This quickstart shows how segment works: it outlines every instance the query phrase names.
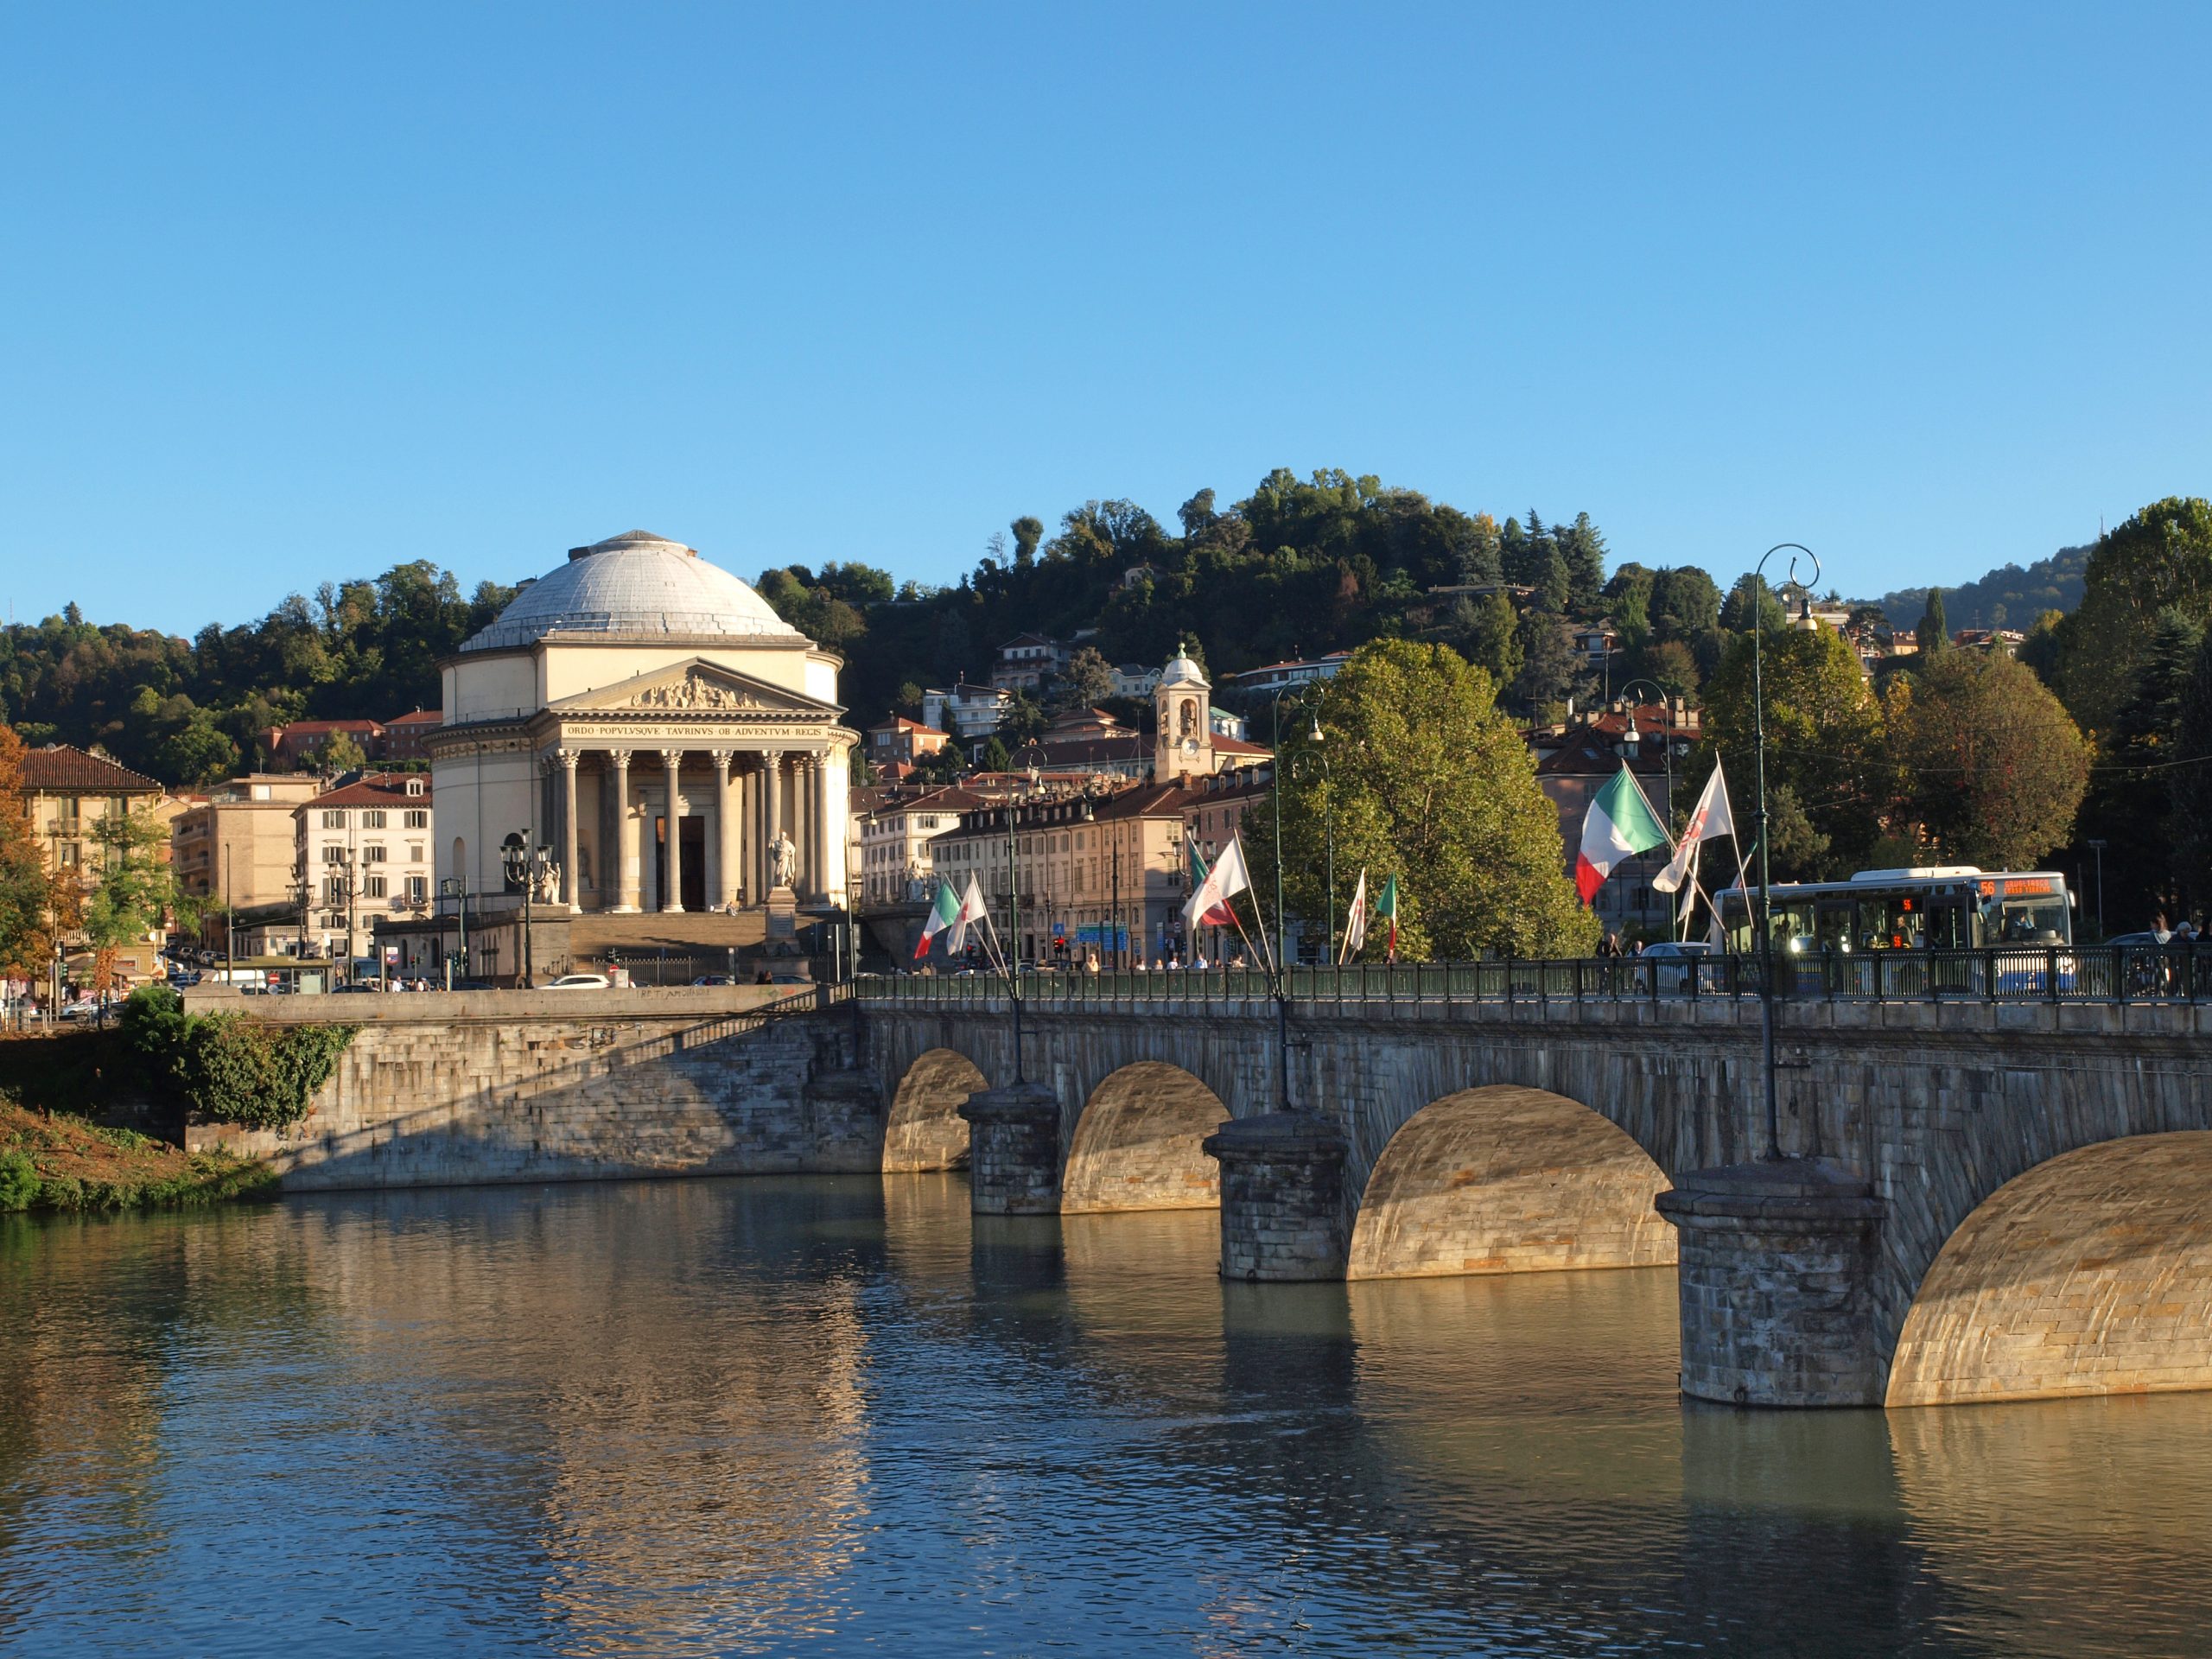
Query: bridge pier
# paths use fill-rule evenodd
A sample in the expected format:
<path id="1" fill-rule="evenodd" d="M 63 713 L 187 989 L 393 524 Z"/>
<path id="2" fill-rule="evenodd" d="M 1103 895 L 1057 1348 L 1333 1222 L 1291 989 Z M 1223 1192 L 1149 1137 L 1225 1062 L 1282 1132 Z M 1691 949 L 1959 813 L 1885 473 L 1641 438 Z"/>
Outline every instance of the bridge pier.
<path id="1" fill-rule="evenodd" d="M 1877 1240 L 1885 1206 L 1866 1183 L 1826 1159 L 1787 1158 L 1688 1173 L 1656 1199 L 1657 1209 L 1678 1230 L 1681 1389 L 1692 1397 L 1737 1404 L 1797 1408 L 1882 1405 L 1886 1386 L 1874 1330 Z"/>
<path id="2" fill-rule="evenodd" d="M 1296 1113 L 1273 1113 L 1225 1122 L 1201 1145 L 1220 1164 L 1221 1275 L 1232 1280 L 1286 1281 L 1340 1280 L 1345 1276 L 1349 1244 L 1343 1173 L 1350 1146 L 1340 1130 L 1325 1121 Z"/>
<path id="3" fill-rule="evenodd" d="M 1061 1203 L 1060 1106 L 1052 1089 L 1033 1080 L 975 1092 L 958 1109 L 958 1115 L 970 1125 L 970 1211 L 978 1215 L 1036 1215 L 1058 1213 Z"/>

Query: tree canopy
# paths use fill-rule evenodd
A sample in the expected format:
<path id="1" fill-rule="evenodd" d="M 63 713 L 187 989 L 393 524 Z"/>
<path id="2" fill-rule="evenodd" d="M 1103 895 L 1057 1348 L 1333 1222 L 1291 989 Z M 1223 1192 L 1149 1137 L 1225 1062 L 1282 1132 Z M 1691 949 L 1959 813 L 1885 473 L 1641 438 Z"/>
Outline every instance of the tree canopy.
<path id="1" fill-rule="evenodd" d="M 1536 783 L 1532 756 L 1516 724 L 1497 709 L 1490 676 L 1442 645 L 1381 639 L 1359 648 L 1311 705 L 1313 719 L 1294 721 L 1281 763 L 1286 899 L 1297 915 L 1319 920 L 1326 912 L 1327 842 L 1333 830 L 1338 906 L 1347 903 L 1359 869 L 1368 870 L 1370 895 L 1392 874 L 1401 878 L 1400 950 L 1408 957 L 1579 955 L 1596 941 L 1596 923 L 1566 878 L 1556 810 Z M 1261 893 L 1271 894 L 1276 851 L 1270 814 L 1254 814 L 1246 836 Z"/>

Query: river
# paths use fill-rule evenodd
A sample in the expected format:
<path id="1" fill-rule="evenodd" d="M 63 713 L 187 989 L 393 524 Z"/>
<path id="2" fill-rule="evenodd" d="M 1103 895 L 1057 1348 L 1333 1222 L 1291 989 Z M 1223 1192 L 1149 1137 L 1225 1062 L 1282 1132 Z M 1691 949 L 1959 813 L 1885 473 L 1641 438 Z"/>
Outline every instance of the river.
<path id="1" fill-rule="evenodd" d="M 0 1652 L 1098 1655 L 2212 1654 L 2212 1395 L 1903 1411 L 1752 1414 L 1678 1398 L 1671 1269 L 1294 1287 L 1223 1286 L 1213 1274 L 1217 1217 L 1202 1211 L 1033 1221 L 971 1220 L 959 1177 L 706 1180 L 323 1197 L 200 1214 L 10 1222 L 0 1229 Z"/>

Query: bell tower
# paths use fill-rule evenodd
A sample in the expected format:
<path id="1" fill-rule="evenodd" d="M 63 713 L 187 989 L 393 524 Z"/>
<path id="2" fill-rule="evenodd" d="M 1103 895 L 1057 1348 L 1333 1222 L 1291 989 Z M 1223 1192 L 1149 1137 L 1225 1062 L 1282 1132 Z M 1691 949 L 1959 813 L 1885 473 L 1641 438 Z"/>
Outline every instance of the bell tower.
<path id="1" fill-rule="evenodd" d="M 1154 778 L 1158 783 L 1172 783 L 1183 777 L 1211 777 L 1216 769 L 1211 716 L 1210 686 L 1195 661 L 1180 652 L 1166 668 L 1154 695 L 1156 728 L 1154 757 Z"/>

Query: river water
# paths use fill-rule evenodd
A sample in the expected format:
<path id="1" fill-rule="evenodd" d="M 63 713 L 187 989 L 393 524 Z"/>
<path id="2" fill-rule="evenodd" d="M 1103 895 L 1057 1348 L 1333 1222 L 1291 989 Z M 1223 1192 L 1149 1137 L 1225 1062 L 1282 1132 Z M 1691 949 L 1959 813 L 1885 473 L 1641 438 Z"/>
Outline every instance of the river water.
<path id="1" fill-rule="evenodd" d="M 959 1177 L 680 1181 L 331 1197 L 199 1215 L 11 1223 L 0 1230 L 0 1651 L 14 1653 L 1100 1654 L 2212 1654 L 2212 1395 L 1919 1410 L 1764 1415 L 1684 1404 L 1677 1394 L 1670 1269 L 1304 1287 L 1222 1286 L 1210 1211 L 1025 1221 L 970 1220 Z"/>

